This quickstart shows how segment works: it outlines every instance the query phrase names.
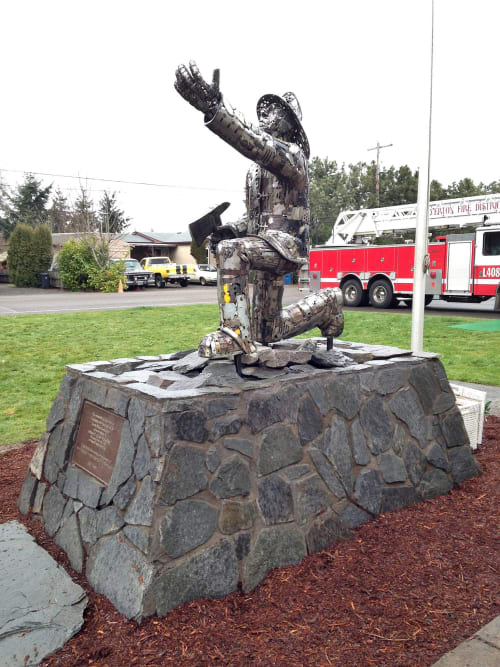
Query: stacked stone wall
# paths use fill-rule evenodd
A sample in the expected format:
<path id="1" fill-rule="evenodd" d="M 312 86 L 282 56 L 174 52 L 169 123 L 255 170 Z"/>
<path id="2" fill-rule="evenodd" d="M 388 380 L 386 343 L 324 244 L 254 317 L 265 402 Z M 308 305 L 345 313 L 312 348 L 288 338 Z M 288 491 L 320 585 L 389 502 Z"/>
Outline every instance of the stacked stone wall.
<path id="1" fill-rule="evenodd" d="M 181 603 L 204 596 L 222 597 L 240 587 L 250 592 L 274 567 L 290 565 L 338 540 L 351 538 L 354 528 L 373 517 L 444 493 L 479 471 L 471 452 L 465 428 L 440 360 L 434 355 L 413 356 L 403 350 L 352 345 L 353 366 L 323 369 L 304 364 L 278 370 L 268 380 L 241 379 L 230 362 L 197 361 L 196 355 L 187 353 L 69 366 L 47 420 L 47 429 L 32 460 L 19 500 L 20 510 L 41 516 L 47 532 L 66 552 L 74 569 L 84 573 L 95 590 L 105 594 L 122 613 L 138 620 L 153 613 L 162 614 Z M 118 453 L 110 481 L 106 486 L 71 462 L 84 401 L 103 407 L 124 419 Z"/>

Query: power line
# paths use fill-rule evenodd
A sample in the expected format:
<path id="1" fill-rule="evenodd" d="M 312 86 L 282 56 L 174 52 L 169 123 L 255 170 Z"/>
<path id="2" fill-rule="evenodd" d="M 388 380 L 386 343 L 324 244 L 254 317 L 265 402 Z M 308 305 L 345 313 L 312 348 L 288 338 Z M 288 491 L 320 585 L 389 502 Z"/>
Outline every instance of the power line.
<path id="1" fill-rule="evenodd" d="M 180 189 L 208 191 L 236 192 L 240 193 L 240 190 L 235 190 L 220 188 L 215 188 L 195 186 L 166 184 L 159 183 L 139 182 L 123 180 L 85 176 L 79 176 L 63 174 L 57 174 L 44 172 L 40 172 L 28 170 L 17 170 L 0 168 L 0 172 L 17 173 L 30 173 L 36 175 L 58 178 L 67 178 L 80 180 L 86 180 L 106 182 L 124 184 L 144 186 L 164 188 Z"/>

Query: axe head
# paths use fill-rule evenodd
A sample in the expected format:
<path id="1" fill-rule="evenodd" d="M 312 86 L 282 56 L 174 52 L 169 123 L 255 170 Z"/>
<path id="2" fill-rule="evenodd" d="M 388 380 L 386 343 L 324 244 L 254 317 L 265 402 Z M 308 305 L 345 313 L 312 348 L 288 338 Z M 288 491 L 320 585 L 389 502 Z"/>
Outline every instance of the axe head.
<path id="1" fill-rule="evenodd" d="M 197 220 L 189 224 L 189 230 L 192 239 L 197 246 L 201 246 L 207 237 L 217 229 L 222 223 L 220 217 L 223 212 L 230 206 L 230 202 L 224 202 Z"/>

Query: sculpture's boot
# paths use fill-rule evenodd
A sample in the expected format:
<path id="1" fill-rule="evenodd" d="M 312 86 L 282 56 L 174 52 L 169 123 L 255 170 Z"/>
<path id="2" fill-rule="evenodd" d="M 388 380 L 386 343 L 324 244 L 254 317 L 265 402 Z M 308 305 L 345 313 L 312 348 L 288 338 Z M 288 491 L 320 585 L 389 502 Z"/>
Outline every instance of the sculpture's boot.
<path id="1" fill-rule="evenodd" d="M 281 310 L 280 315 L 273 320 L 268 342 L 292 337 L 309 330 L 318 327 L 327 340 L 327 348 L 331 350 L 333 343 L 333 338 L 338 336 L 342 333 L 344 326 L 344 318 L 342 310 L 342 294 L 339 288 L 328 288 L 309 295 L 300 301 Z"/>

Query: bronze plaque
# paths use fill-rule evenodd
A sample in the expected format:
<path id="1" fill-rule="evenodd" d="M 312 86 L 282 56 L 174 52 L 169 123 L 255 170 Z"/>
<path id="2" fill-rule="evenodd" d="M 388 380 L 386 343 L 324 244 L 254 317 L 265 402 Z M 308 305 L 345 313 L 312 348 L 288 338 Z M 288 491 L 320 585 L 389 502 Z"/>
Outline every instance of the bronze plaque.
<path id="1" fill-rule="evenodd" d="M 84 401 L 83 410 L 72 459 L 72 463 L 85 471 L 107 486 L 111 478 L 115 463 L 121 438 L 122 429 L 125 419 L 112 412 L 87 401 Z"/>

